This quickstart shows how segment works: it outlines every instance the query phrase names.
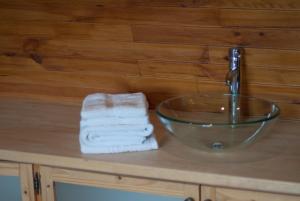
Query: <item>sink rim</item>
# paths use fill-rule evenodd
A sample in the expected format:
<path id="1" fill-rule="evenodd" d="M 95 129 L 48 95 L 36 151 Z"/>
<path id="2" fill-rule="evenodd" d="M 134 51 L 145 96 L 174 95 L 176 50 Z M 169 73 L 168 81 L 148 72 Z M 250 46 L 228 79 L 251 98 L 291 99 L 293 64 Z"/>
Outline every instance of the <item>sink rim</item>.
<path id="1" fill-rule="evenodd" d="M 170 98 L 163 101 L 156 107 L 155 111 L 158 116 L 168 120 L 169 121 L 190 125 L 205 127 L 210 128 L 208 127 L 218 126 L 216 127 L 223 126 L 238 126 L 255 124 L 269 121 L 279 116 L 280 112 L 280 108 L 273 102 L 260 98 L 257 97 L 238 94 L 221 94 L 205 93 L 207 94 L 197 93 L 199 94 L 195 94 L 183 95 Z M 258 119 L 239 122 L 237 123 L 232 123 L 228 122 L 224 123 L 214 122 L 194 121 L 190 121 L 178 119 L 169 116 L 162 113 L 161 111 L 161 107 L 168 102 L 173 101 L 171 100 L 181 99 L 189 97 L 200 96 L 198 95 L 204 96 L 217 98 L 216 97 L 234 96 L 238 97 L 256 100 L 262 102 L 270 104 L 273 108 L 269 113 L 265 116 Z"/>

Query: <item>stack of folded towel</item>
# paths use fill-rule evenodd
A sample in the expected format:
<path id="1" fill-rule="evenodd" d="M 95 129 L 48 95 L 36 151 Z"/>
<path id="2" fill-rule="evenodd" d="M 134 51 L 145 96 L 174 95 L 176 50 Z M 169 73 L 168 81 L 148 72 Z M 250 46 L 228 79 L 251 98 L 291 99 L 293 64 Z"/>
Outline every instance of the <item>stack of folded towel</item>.
<path id="1" fill-rule="evenodd" d="M 143 151 L 159 148 L 153 132 L 153 125 L 149 122 L 148 109 L 148 104 L 145 95 L 142 93 L 120 94 L 114 94 L 95 93 L 88 96 L 84 99 L 81 112 L 80 133 L 80 138 L 81 152 L 86 153 L 114 153 L 136 151 Z"/>

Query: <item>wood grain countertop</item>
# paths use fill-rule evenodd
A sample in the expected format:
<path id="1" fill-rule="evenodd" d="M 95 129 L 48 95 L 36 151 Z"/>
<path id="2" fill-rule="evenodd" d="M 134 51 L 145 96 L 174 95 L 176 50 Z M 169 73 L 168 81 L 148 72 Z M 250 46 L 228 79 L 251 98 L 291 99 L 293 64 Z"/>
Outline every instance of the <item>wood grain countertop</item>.
<path id="1" fill-rule="evenodd" d="M 176 139 L 169 137 L 164 129 L 158 122 L 154 114 L 152 116 L 156 134 L 160 145 L 160 149 L 153 151 L 113 154 L 81 154 L 78 137 L 79 128 L 80 105 L 62 104 L 30 100 L 1 97 L 0 102 L 0 160 L 4 160 L 45 165 L 90 171 L 94 171 L 131 176 L 209 185 L 230 187 L 244 189 L 300 195 L 300 122 L 278 120 L 271 130 L 269 134 L 252 146 L 244 150 L 231 153 L 208 153 L 190 149 L 179 143 Z"/>

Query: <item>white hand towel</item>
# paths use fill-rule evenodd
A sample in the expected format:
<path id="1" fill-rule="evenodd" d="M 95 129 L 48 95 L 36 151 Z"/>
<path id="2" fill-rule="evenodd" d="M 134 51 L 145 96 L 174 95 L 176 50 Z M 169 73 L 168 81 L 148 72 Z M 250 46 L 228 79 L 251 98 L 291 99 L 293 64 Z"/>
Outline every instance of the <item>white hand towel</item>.
<path id="1" fill-rule="evenodd" d="M 138 117 L 130 117 L 126 118 L 124 117 L 120 118 L 116 117 L 110 117 L 94 118 L 90 118 L 86 119 L 82 118 L 80 124 L 83 126 L 97 126 L 101 125 L 102 126 L 107 125 L 105 126 L 110 125 L 114 126 L 117 125 L 145 125 L 150 123 L 149 121 L 149 117 L 147 116 L 142 116 Z"/>
<path id="2" fill-rule="evenodd" d="M 142 144 L 146 139 L 146 137 L 136 136 L 104 136 L 93 134 L 81 134 L 80 137 L 80 142 L 84 144 L 86 146 L 112 146 L 129 145 Z"/>
<path id="3" fill-rule="evenodd" d="M 143 143 L 132 145 L 127 145 L 109 146 L 111 145 L 105 146 L 100 146 L 94 145 L 96 146 L 89 146 L 91 145 L 86 146 L 84 142 L 81 141 L 81 137 L 80 139 L 81 151 L 83 153 L 115 153 L 126 152 L 141 151 L 145 151 L 149 150 L 158 149 L 158 144 L 153 134 L 151 137 L 147 138 Z"/>
<path id="4" fill-rule="evenodd" d="M 152 133 L 154 128 L 152 124 L 134 125 L 112 125 L 114 124 L 108 125 L 101 125 L 93 126 L 87 125 L 83 122 L 81 122 L 80 129 L 80 134 L 84 135 L 101 136 L 148 136 Z"/>
<path id="5" fill-rule="evenodd" d="M 112 94 L 96 93 L 87 96 L 83 102 L 81 113 L 81 117 L 84 119 L 92 118 L 115 117 L 126 117 L 147 116 L 148 104 L 145 95 L 142 93 L 120 94 Z"/>

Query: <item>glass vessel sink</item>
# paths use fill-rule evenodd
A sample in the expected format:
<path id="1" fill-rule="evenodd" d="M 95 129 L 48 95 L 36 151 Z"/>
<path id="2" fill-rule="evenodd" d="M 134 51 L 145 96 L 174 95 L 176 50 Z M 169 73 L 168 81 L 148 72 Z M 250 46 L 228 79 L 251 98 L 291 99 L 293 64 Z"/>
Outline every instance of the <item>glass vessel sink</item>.
<path id="1" fill-rule="evenodd" d="M 203 150 L 213 151 L 230 150 L 244 147 L 251 144 L 264 134 L 267 128 L 279 114 L 279 107 L 273 103 L 262 99 L 240 95 L 224 94 L 219 95 L 205 94 L 196 94 L 192 95 L 177 97 L 166 100 L 159 104 L 156 110 L 158 116 L 165 128 L 181 142 L 192 148 Z"/>

